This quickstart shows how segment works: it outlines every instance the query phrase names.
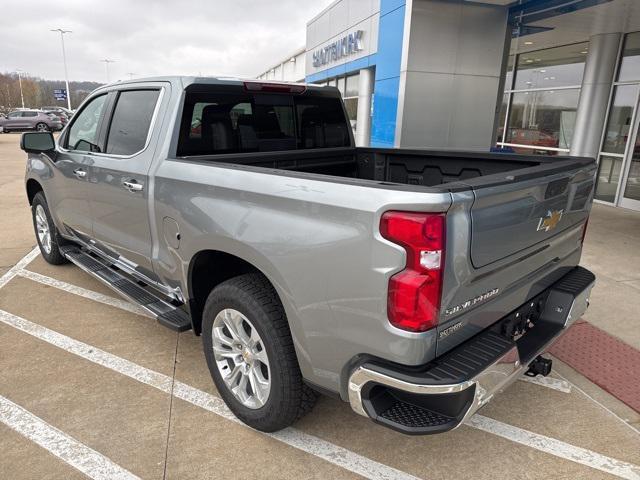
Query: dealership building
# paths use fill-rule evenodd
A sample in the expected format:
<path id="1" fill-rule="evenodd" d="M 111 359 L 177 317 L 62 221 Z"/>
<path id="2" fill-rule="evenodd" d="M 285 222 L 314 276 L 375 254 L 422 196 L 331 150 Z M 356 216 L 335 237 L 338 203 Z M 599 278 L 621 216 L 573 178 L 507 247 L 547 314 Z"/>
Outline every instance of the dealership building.
<path id="1" fill-rule="evenodd" d="M 339 87 L 359 145 L 386 147 L 417 147 L 555 155 L 570 154 L 597 157 L 599 164 L 596 200 L 640 211 L 640 139 L 638 135 L 640 90 L 640 0 L 366 0 L 337 0 L 306 24 L 306 45 L 272 65 L 257 78 L 272 80 L 301 81 Z"/>

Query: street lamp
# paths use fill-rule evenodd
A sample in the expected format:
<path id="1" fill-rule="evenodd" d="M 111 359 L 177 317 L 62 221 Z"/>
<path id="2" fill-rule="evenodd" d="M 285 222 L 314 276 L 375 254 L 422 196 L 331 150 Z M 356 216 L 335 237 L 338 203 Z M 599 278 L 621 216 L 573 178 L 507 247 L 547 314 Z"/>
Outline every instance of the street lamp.
<path id="1" fill-rule="evenodd" d="M 59 32 L 61 36 L 62 51 L 65 77 L 66 92 L 68 109 L 71 110 L 70 91 L 68 77 L 67 69 L 66 56 L 64 41 L 64 34 L 73 32 L 69 30 L 64 30 L 60 28 L 55 29 L 51 29 L 52 32 Z"/>
<path id="2" fill-rule="evenodd" d="M 133 72 L 127 72 L 127 75 L 129 75 L 129 78 L 132 79 L 133 79 L 133 77 L 137 74 Z"/>
<path id="3" fill-rule="evenodd" d="M 19 80 L 19 84 L 21 100 L 22 108 L 24 109 L 25 107 L 21 79 L 22 70 L 16 70 L 16 72 L 18 75 Z"/>
<path id="4" fill-rule="evenodd" d="M 116 61 L 108 59 L 102 59 L 104 60 L 100 60 L 100 61 L 105 63 L 106 73 L 107 83 L 109 83 L 109 63 L 113 63 Z"/>

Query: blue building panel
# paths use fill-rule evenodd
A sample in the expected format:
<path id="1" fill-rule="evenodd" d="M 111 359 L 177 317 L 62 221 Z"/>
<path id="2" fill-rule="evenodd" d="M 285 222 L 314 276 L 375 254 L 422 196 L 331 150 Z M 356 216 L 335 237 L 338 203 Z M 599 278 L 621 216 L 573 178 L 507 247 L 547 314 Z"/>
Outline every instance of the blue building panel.
<path id="1" fill-rule="evenodd" d="M 403 43 L 406 4 L 405 0 L 381 0 L 381 13 L 379 25 L 373 108 L 370 145 L 380 147 L 394 147 L 398 106 L 398 98 L 400 82 L 400 73 Z"/>

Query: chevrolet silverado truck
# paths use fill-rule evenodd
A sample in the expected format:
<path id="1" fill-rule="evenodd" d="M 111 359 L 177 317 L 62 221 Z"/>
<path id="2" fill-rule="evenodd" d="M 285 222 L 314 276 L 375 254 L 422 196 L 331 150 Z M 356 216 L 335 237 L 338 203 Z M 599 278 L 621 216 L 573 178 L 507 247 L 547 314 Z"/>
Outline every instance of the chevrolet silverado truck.
<path id="1" fill-rule="evenodd" d="M 594 191 L 595 161 L 587 158 L 356 147 L 339 91 L 332 87 L 219 78 L 161 77 L 107 85 L 92 92 L 57 139 L 47 132 L 24 133 L 20 144 L 27 153 L 26 190 L 41 255 L 52 265 L 70 261 L 143 308 L 161 324 L 179 332 L 190 330 L 202 336 L 204 355 L 217 390 L 234 414 L 253 428 L 271 432 L 290 425 L 312 408 L 319 392 L 348 401 L 355 412 L 383 425 L 408 434 L 439 433 L 457 427 L 521 375 L 548 374 L 551 361 L 540 356 L 587 308 L 594 275 L 578 265 Z"/>

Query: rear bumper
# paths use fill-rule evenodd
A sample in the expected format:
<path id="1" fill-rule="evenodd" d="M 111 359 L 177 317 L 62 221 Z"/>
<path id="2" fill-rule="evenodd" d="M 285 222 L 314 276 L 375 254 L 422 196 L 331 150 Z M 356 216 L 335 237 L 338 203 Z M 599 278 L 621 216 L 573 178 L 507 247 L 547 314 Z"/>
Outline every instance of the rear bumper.
<path id="1" fill-rule="evenodd" d="M 525 373 L 531 361 L 541 354 L 564 333 L 573 322 L 582 316 L 588 307 L 591 290 L 595 282 L 594 274 L 581 267 L 576 267 L 547 290 L 511 314 L 526 314 L 533 308 L 540 308 L 535 325 L 516 341 L 501 335 L 501 326 L 509 316 L 427 365 L 415 369 L 376 362 L 363 363 L 352 372 L 348 383 L 349 402 L 356 413 L 369 417 L 378 423 L 408 434 L 428 434 L 444 432 L 456 428 L 499 393 Z"/>

